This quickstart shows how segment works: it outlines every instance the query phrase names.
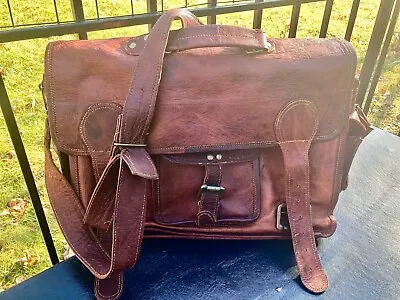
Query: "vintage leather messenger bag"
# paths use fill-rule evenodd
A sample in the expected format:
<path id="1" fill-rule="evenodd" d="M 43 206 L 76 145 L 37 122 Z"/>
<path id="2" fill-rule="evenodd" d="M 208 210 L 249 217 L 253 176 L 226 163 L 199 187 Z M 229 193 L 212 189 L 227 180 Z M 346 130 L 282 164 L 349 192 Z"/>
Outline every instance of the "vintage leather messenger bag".
<path id="1" fill-rule="evenodd" d="M 136 264 L 144 237 L 164 238 L 227 239 L 292 239 L 298 269 L 304 286 L 313 293 L 323 292 L 329 285 L 316 250 L 315 238 L 332 236 L 337 226 L 333 213 L 340 191 L 346 188 L 348 172 L 356 150 L 362 139 L 370 130 L 369 124 L 355 102 L 357 83 L 355 79 L 356 57 L 354 50 L 347 41 L 336 39 L 268 39 L 262 31 L 222 25 L 202 25 L 196 17 L 187 11 L 175 9 L 163 14 L 148 35 L 131 38 L 117 38 L 105 40 L 77 40 L 52 42 L 47 48 L 45 62 L 44 91 L 48 112 L 48 124 L 46 131 L 46 184 L 54 211 L 62 231 L 75 254 L 95 277 L 95 294 L 100 299 L 114 299 L 122 294 L 122 271 Z M 60 159 L 62 174 L 52 159 L 50 148 L 50 135 Z M 174 31 L 169 30 L 174 19 L 180 19 L 184 28 Z"/>

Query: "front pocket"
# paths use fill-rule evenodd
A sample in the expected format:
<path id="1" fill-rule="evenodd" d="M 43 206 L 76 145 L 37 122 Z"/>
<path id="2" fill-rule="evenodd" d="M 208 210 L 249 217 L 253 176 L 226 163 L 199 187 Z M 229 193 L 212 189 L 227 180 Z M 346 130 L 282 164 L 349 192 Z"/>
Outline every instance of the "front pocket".
<path id="1" fill-rule="evenodd" d="M 157 199 L 158 212 L 155 217 L 157 222 L 168 225 L 192 225 L 207 226 L 237 223 L 238 224 L 253 221 L 258 218 L 260 211 L 259 149 L 251 150 L 238 150 L 208 153 L 199 153 L 176 155 L 164 155 L 158 156 L 157 163 L 160 178 L 154 186 L 154 193 Z"/>

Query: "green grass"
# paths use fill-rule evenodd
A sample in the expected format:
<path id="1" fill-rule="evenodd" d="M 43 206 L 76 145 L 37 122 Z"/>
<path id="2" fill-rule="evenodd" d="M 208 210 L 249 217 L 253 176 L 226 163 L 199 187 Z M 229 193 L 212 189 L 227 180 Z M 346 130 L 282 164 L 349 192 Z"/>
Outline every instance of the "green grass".
<path id="1" fill-rule="evenodd" d="M 59 37 L 0 44 L 0 69 L 3 74 L 11 102 L 38 188 L 57 248 L 58 254 L 62 254 L 65 243 L 52 214 L 44 186 L 43 173 L 44 168 L 42 142 L 45 113 L 41 95 L 37 87 L 43 72 L 43 58 L 45 47 L 50 40 L 62 39 Z M 0 212 L 7 208 L 7 203 L 13 198 L 21 198 L 27 201 L 27 210 L 18 216 L 0 216 L 0 290 L 12 286 L 23 277 L 27 278 L 49 267 L 50 263 L 35 216 L 16 157 L 10 157 L 10 152 L 13 148 L 3 118 L 0 119 Z M 399 24 L 397 28 L 377 91 L 372 103 L 370 117 L 375 125 L 395 133 L 399 132 L 400 98 L 400 56 L 400 41 Z M 360 67 L 364 57 L 380 1 L 376 0 L 366 0 L 361 2 L 352 40 L 358 54 Z M 12 4 L 16 23 L 49 22 L 54 21 L 51 0 L 13 0 Z M 298 37 L 318 37 L 324 7 L 324 3 L 312 3 L 301 6 Z M 286 7 L 266 10 L 263 18 L 263 28 L 270 37 L 285 37 L 288 33 L 291 9 Z M 343 37 L 352 1 L 344 0 L 336 0 L 334 6 L 328 33 L 328 37 Z M 130 1 L 118 0 L 99 1 L 101 17 L 116 15 L 130 14 Z M 118 36 L 130 36 L 147 32 L 147 25 L 88 33 L 90 39 Z M 223 24 L 231 24 L 252 27 L 252 12 L 244 12 L 239 14 L 218 15 L 217 22 Z M 57 0 L 61 21 L 72 20 L 69 0 Z M 0 3 L 0 26 L 8 25 L 8 16 L 5 1 Z M 88 18 L 96 17 L 94 1 L 85 0 L 85 13 Z M 35 263 L 25 265 L 18 260 L 27 252 L 39 260 Z M 135 13 L 143 13 L 146 9 L 145 0 L 136 0 L 135 5 Z M 184 1 L 167 1 L 169 8 L 184 5 Z M 67 39 L 77 38 L 73 35 L 61 37 Z M 190 5 L 196 1 L 189 1 Z"/>

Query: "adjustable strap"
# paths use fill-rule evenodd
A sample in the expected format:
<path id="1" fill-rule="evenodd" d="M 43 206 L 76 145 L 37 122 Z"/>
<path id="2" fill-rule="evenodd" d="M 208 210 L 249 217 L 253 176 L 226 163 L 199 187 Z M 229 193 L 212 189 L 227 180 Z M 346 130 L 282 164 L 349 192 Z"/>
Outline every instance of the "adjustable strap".
<path id="1" fill-rule="evenodd" d="M 328 282 L 327 277 L 322 268 L 320 260 L 316 248 L 314 233 L 312 225 L 312 216 L 310 200 L 309 165 L 308 155 L 310 146 L 316 132 L 318 125 L 317 113 L 315 106 L 312 102 L 302 100 L 290 102 L 279 114 L 275 122 L 275 132 L 283 155 L 285 167 L 285 180 L 286 199 L 289 221 L 293 244 L 298 270 L 303 284 L 310 291 L 316 293 L 320 293 L 326 290 L 328 286 Z"/>
<path id="2" fill-rule="evenodd" d="M 81 202 L 68 182 L 56 166 L 53 160 L 50 149 L 50 134 L 46 122 L 45 143 L 45 179 L 51 204 L 59 225 L 65 237 L 75 254 L 88 269 L 98 278 L 107 280 L 96 283 L 96 295 L 101 299 L 115 299 L 122 293 L 122 275 L 119 271 L 132 266 L 136 261 L 138 255 L 143 233 L 145 210 L 146 185 L 144 179 L 137 176 L 132 175 L 131 171 L 122 164 L 114 166 L 113 171 L 117 176 L 120 196 L 114 199 L 111 194 L 115 194 L 115 184 L 109 187 L 110 202 L 114 201 L 112 222 L 108 225 L 111 231 L 112 238 L 109 245 L 102 245 L 93 230 L 83 222 L 85 212 Z"/>
<path id="3" fill-rule="evenodd" d="M 115 299 L 121 294 L 122 284 L 122 270 L 133 267 L 136 263 L 140 249 L 143 237 L 146 207 L 147 179 L 153 180 L 158 179 L 157 171 L 150 157 L 145 148 L 145 138 L 153 115 L 158 88 L 160 81 L 164 54 L 172 21 L 177 18 L 181 19 L 183 26 L 199 25 L 200 23 L 195 16 L 185 10 L 171 10 L 160 17 L 153 28 L 144 51 L 140 56 L 134 75 L 121 118 L 118 121 L 113 149 L 113 154 L 96 186 L 83 218 L 82 227 L 86 224 L 103 231 L 112 230 L 112 245 L 108 260 L 99 265 L 88 262 L 87 252 L 78 256 L 96 277 L 95 292 L 97 298 L 104 299 Z M 48 183 L 49 190 L 56 191 L 57 188 Z M 82 238 L 78 241 L 71 241 L 70 245 L 82 243 Z M 63 234 L 68 235 L 67 231 Z"/>

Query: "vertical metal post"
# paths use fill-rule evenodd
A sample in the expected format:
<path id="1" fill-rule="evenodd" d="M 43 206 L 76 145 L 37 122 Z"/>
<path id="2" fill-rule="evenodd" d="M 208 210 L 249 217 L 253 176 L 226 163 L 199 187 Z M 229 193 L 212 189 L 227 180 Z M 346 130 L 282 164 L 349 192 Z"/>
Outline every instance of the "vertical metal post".
<path id="1" fill-rule="evenodd" d="M 55 247 L 52 238 L 40 200 L 39 194 L 37 189 L 31 169 L 16 122 L 10 103 L 8 96 L 2 76 L 0 76 L 0 106 L 12 141 L 27 187 L 42 233 L 50 258 L 53 265 L 59 262 Z"/>
<path id="2" fill-rule="evenodd" d="M 371 83 L 367 97 L 364 106 L 364 113 L 368 113 L 372 99 L 374 95 L 376 87 L 380 77 L 381 73 L 389 48 L 394 32 L 399 15 L 400 7 L 400 0 L 397 0 L 396 2 L 390 22 L 383 45 L 378 61 Z"/>
<path id="3" fill-rule="evenodd" d="M 319 38 L 324 38 L 326 37 L 329 24 L 334 0 L 327 0 L 326 3 L 323 18 L 321 26 Z"/>
<path id="4" fill-rule="evenodd" d="M 216 15 L 210 15 L 208 16 L 207 17 L 207 24 L 216 24 Z M 216 7 L 217 5 L 217 0 L 208 0 L 208 7 Z"/>
<path id="5" fill-rule="evenodd" d="M 148 0 L 146 1 L 147 3 L 147 11 L 148 13 L 152 13 L 157 12 L 157 0 Z M 150 30 L 154 25 L 154 23 L 150 23 L 152 24 L 148 24 L 149 32 Z"/>
<path id="6" fill-rule="evenodd" d="M 381 0 L 380 6 L 378 12 L 370 39 L 367 51 L 362 68 L 360 76 L 360 83 L 356 99 L 356 103 L 361 106 L 363 104 L 364 100 L 375 65 L 381 46 L 390 18 L 394 3 L 394 0 Z"/>
<path id="7" fill-rule="evenodd" d="M 290 26 L 289 30 L 289 34 L 288 37 L 291 38 L 295 38 L 297 33 L 298 24 L 301 7 L 301 4 L 295 4 L 292 9 Z"/>
<path id="8" fill-rule="evenodd" d="M 9 0 L 7 0 L 7 5 L 9 13 L 9 15 L 12 27 L 16 26 L 15 25 L 12 12 L 11 6 Z"/>
<path id="9" fill-rule="evenodd" d="M 349 19 L 347 26 L 345 35 L 345 39 L 348 41 L 350 41 L 354 27 L 354 26 L 358 11 L 360 2 L 360 0 L 354 0 L 352 6 L 350 14 Z"/>
<path id="10" fill-rule="evenodd" d="M 254 11 L 253 22 L 253 28 L 256 29 L 261 29 L 262 21 L 263 10 L 256 10 Z M 257 0 L 254 2 L 262 2 L 265 0 Z"/>
<path id="11" fill-rule="evenodd" d="M 82 0 L 71 0 L 71 4 L 73 15 L 76 21 L 81 21 L 85 20 L 83 7 Z M 83 40 L 87 40 L 88 38 L 87 32 L 81 31 L 78 33 L 79 39 Z"/>

